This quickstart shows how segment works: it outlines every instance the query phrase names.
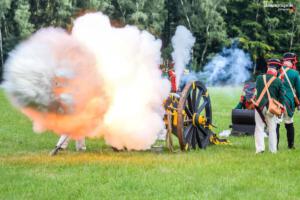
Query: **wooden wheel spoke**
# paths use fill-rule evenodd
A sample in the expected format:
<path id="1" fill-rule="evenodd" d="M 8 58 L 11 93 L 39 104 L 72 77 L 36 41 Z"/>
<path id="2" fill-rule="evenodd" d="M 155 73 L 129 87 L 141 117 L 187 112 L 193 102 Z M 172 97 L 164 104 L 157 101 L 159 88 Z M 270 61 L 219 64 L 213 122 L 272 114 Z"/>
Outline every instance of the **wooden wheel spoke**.
<path id="1" fill-rule="evenodd" d="M 201 140 L 200 136 L 201 132 L 197 127 L 196 129 L 196 138 L 199 148 L 202 148 Z"/>
<path id="2" fill-rule="evenodd" d="M 195 127 L 194 127 L 192 131 L 192 137 L 191 144 L 193 149 L 196 149 L 196 133 L 197 135 L 196 131 L 197 131 Z"/>
<path id="3" fill-rule="evenodd" d="M 199 93 L 197 94 L 196 103 L 195 101 L 195 106 L 193 106 L 197 109 L 195 110 L 198 110 L 200 101 L 201 101 L 202 93 L 203 95 L 203 90 L 199 90 Z"/>
<path id="4" fill-rule="evenodd" d="M 192 128 L 192 126 L 194 125 L 190 124 L 184 129 L 183 135 L 185 139 L 186 139 L 189 133 Z"/>
<path id="5" fill-rule="evenodd" d="M 187 98 L 188 106 L 192 114 L 193 112 L 194 114 L 193 110 L 194 112 L 193 103 L 191 98 L 191 94 L 189 94 Z"/>
<path id="6" fill-rule="evenodd" d="M 185 111 L 189 118 L 192 118 L 192 114 L 193 115 L 189 108 L 187 107 L 185 107 Z"/>
<path id="7" fill-rule="evenodd" d="M 196 88 L 192 90 L 192 101 L 193 111 L 195 111 L 197 107 L 196 106 L 196 102 L 197 88 Z"/>
<path id="8" fill-rule="evenodd" d="M 207 104 L 209 102 L 206 100 L 204 100 L 203 104 L 198 108 L 197 113 L 200 114 L 203 110 Z"/>
<path id="9" fill-rule="evenodd" d="M 185 118 L 184 123 L 192 123 L 192 119 L 186 119 Z"/>
<path id="10" fill-rule="evenodd" d="M 187 129 L 183 132 L 187 133 L 185 135 L 185 139 L 186 143 L 191 144 L 193 133 L 193 129 L 191 124 L 189 128 L 188 126 Z"/>
<path id="11" fill-rule="evenodd" d="M 204 136 L 207 136 L 208 134 L 206 130 L 204 130 L 206 129 L 201 126 L 198 126 L 199 129 Z"/>

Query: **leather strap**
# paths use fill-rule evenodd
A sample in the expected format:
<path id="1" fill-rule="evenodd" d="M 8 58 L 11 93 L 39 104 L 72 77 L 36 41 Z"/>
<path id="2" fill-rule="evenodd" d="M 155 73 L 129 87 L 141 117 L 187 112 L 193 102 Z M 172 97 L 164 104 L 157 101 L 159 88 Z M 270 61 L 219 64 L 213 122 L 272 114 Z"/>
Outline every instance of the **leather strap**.
<path id="1" fill-rule="evenodd" d="M 263 75 L 264 82 L 265 86 L 260 95 L 258 99 L 255 103 L 256 106 L 258 107 L 264 95 L 268 90 L 268 89 L 271 84 L 276 78 L 274 75 L 268 82 L 267 84 L 266 81 L 266 75 Z"/>
<path id="2" fill-rule="evenodd" d="M 268 99 L 270 102 L 271 97 L 268 89 L 270 85 L 269 84 L 266 88 L 267 90 Z M 264 74 L 263 78 L 265 86 L 266 85 L 267 85 L 266 81 L 266 77 Z M 272 78 L 273 78 L 273 77 L 272 76 Z"/>
<path id="3" fill-rule="evenodd" d="M 292 91 L 294 97 L 297 97 L 295 93 L 294 89 L 290 81 L 289 77 L 288 77 L 286 72 L 290 69 L 288 67 L 286 71 L 283 67 L 282 69 L 284 73 L 284 78 L 285 76 L 287 80 Z"/>

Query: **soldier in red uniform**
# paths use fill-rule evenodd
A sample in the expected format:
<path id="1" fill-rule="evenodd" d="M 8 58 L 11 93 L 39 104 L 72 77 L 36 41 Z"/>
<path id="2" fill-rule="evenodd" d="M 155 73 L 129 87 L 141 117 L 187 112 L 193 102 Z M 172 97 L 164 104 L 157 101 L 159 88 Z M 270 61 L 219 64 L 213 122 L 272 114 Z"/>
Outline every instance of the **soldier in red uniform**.
<path id="1" fill-rule="evenodd" d="M 176 74 L 175 73 L 171 68 L 168 72 L 169 79 L 171 82 L 171 92 L 175 92 L 174 93 L 177 91 L 176 80 Z"/>

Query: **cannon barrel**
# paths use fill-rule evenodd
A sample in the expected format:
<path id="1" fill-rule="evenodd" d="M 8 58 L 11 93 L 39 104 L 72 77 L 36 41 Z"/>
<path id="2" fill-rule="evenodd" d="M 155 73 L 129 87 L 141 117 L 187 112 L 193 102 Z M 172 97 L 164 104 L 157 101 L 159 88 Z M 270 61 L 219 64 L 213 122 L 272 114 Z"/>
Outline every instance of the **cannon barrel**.
<path id="1" fill-rule="evenodd" d="M 255 123 L 254 110 L 240 109 L 233 109 L 232 112 L 232 123 L 231 127 L 232 129 L 233 135 L 240 135 L 240 133 L 244 133 L 248 134 L 253 135 L 255 130 Z"/>

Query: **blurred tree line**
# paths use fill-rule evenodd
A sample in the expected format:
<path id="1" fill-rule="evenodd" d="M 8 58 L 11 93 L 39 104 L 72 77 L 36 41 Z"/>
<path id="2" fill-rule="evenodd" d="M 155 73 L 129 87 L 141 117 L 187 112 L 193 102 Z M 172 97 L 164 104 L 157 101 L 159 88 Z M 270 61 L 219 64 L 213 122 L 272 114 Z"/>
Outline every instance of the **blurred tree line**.
<path id="1" fill-rule="evenodd" d="M 193 50 L 192 68 L 198 72 L 212 56 L 220 51 L 223 47 L 231 45 L 233 40 L 239 40 L 239 46 L 251 54 L 255 69 L 261 70 L 264 65 L 266 59 L 272 57 L 281 58 L 282 54 L 287 51 L 291 51 L 300 55 L 300 0 L 287 1 L 264 0 L 59 0 L 55 1 L 49 0 L 0 0 L 0 73 L 7 55 L 20 41 L 25 39 L 40 28 L 48 26 L 58 26 L 63 27 L 69 30 L 72 26 L 72 21 L 77 17 L 87 12 L 101 11 L 110 17 L 114 26 L 122 27 L 126 24 L 133 24 L 142 29 L 146 29 L 157 37 L 162 39 L 163 45 L 162 50 L 164 59 L 169 59 L 172 51 L 171 39 L 174 34 L 177 25 L 183 25 L 191 30 L 196 39 L 196 43 Z M 297 9 L 295 10 L 289 6 L 285 8 L 270 7 L 266 6 L 280 4 L 289 5 L 290 1 Z"/>

